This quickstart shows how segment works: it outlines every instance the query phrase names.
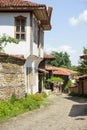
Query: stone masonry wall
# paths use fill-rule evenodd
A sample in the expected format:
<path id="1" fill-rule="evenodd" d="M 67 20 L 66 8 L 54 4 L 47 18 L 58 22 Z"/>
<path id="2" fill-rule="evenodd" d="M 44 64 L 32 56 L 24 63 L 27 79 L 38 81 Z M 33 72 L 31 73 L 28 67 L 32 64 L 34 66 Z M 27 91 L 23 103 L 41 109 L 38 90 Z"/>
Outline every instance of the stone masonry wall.
<path id="1" fill-rule="evenodd" d="M 8 61 L 2 60 L 4 61 L 0 60 L 0 100 L 2 100 L 9 99 L 12 95 L 12 94 L 16 93 L 14 94 L 19 98 L 24 97 L 25 93 L 25 79 L 24 68 L 24 64 L 23 60 L 21 60 L 11 57 L 9 62 L 9 59 Z M 2 57 L 5 58 L 6 60 L 6 57 Z"/>

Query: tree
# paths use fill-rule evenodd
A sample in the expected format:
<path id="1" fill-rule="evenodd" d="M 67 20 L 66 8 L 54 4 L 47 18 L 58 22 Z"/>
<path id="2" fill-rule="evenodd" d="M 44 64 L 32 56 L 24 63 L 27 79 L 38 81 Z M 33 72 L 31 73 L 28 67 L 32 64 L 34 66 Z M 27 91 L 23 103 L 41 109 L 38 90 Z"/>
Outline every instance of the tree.
<path id="1" fill-rule="evenodd" d="M 65 67 L 70 69 L 71 67 L 71 62 L 69 58 L 70 57 L 67 53 L 67 52 L 62 53 L 64 52 L 56 52 L 54 51 L 50 54 L 53 55 L 56 59 L 52 61 L 48 61 L 45 63 L 58 67 Z"/>
<path id="2" fill-rule="evenodd" d="M 18 44 L 20 42 L 18 40 L 9 36 L 6 36 L 5 34 L 1 37 L 0 38 L 0 52 L 3 51 L 4 51 L 4 47 L 9 43 L 13 43 Z"/>
<path id="3" fill-rule="evenodd" d="M 84 47 L 83 50 L 83 54 L 87 54 L 87 48 Z"/>
<path id="4" fill-rule="evenodd" d="M 79 67 L 78 65 L 77 70 L 79 74 L 79 75 L 83 75 L 87 74 L 87 59 L 80 59 L 79 62 Z M 83 50 L 83 54 L 87 54 L 87 48 L 84 47 Z"/>

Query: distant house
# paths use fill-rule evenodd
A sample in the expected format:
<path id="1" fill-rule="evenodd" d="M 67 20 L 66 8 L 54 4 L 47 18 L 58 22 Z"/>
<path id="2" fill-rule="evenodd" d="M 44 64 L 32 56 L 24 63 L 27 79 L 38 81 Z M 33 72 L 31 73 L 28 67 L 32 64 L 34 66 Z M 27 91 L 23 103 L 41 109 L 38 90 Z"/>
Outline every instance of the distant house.
<path id="1" fill-rule="evenodd" d="M 87 96 L 87 75 L 83 75 L 85 76 L 80 76 L 79 79 L 78 92 L 80 94 L 86 94 Z"/>
<path id="2" fill-rule="evenodd" d="M 85 94 L 87 95 L 87 75 L 82 75 L 84 76 L 79 76 L 78 79 L 78 85 L 70 88 L 70 91 L 73 92 L 77 93 L 78 94 L 82 94 L 80 95 Z M 84 54 L 79 57 L 82 59 L 87 59 L 87 54 Z"/>
<path id="3" fill-rule="evenodd" d="M 59 67 L 51 66 L 47 65 L 46 67 L 45 65 L 45 69 L 51 73 L 51 75 L 58 76 L 64 79 L 69 79 L 70 78 L 74 76 L 76 72 L 66 68 Z M 67 78 L 65 78 L 65 77 L 66 77 Z"/>
<path id="4" fill-rule="evenodd" d="M 84 54 L 80 56 L 80 58 L 85 59 L 87 59 L 87 54 Z"/>
<path id="5" fill-rule="evenodd" d="M 87 94 L 87 75 L 82 75 L 84 76 L 80 76 L 79 79 L 78 92 L 80 94 Z M 87 54 L 84 54 L 80 56 L 80 58 L 85 59 L 87 59 Z"/>
<path id="6" fill-rule="evenodd" d="M 65 86 L 68 80 L 73 78 L 73 77 L 76 73 L 76 72 L 66 68 L 59 67 L 51 66 L 47 65 L 46 67 L 45 65 L 45 69 L 49 72 L 48 74 L 48 78 L 51 78 L 49 77 L 54 76 L 62 78 L 64 81 L 63 85 Z"/>
<path id="7" fill-rule="evenodd" d="M 38 86 L 39 88 L 38 82 L 39 78 L 38 77 L 38 67 L 40 63 L 43 59 L 44 53 L 43 54 L 44 44 L 44 31 L 49 30 L 51 29 L 51 25 L 50 22 L 51 18 L 52 8 L 50 7 L 47 8 L 46 5 L 42 4 L 39 4 L 28 1 L 20 0 L 1 0 L 0 3 L 0 36 L 2 36 L 4 34 L 8 36 L 14 37 L 20 41 L 18 45 L 12 44 L 8 44 L 5 48 L 5 53 L 7 53 L 9 55 L 19 55 L 23 56 L 26 60 L 24 64 L 24 68 L 25 78 L 25 89 L 26 93 L 34 93 L 38 92 Z M 1 84 L 0 85 L 1 88 Z M 1 83 L 1 80 L 0 82 Z"/>

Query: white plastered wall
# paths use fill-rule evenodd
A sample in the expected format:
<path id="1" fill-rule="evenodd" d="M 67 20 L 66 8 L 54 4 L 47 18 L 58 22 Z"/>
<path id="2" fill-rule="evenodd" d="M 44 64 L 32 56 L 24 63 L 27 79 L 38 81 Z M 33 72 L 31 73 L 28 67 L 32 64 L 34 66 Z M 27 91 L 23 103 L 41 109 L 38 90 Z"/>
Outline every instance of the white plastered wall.
<path id="1" fill-rule="evenodd" d="M 6 49 L 4 49 L 6 53 L 10 54 L 23 55 L 26 57 L 29 55 L 30 49 L 30 13 L 0 13 L 0 35 L 1 37 L 4 33 L 5 34 L 9 36 L 14 37 L 15 33 L 14 35 L 14 24 L 15 20 L 14 18 L 18 16 L 22 16 L 26 17 L 26 41 L 20 41 L 19 44 L 9 44 L 4 48 Z"/>

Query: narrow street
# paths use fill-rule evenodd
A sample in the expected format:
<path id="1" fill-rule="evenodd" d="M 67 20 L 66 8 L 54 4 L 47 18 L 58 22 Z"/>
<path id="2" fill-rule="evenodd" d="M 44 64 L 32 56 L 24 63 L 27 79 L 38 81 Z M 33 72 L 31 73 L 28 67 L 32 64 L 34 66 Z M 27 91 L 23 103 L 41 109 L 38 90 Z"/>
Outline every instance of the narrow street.
<path id="1" fill-rule="evenodd" d="M 19 116 L 15 117 L 12 118 L 6 121 L 0 123 L 0 130 L 87 130 L 87 99 L 78 98 L 74 97 L 69 97 L 63 94 L 61 95 L 51 95 L 50 98 L 49 96 L 50 104 L 37 110 L 31 111 L 33 112 L 28 112 Z"/>

